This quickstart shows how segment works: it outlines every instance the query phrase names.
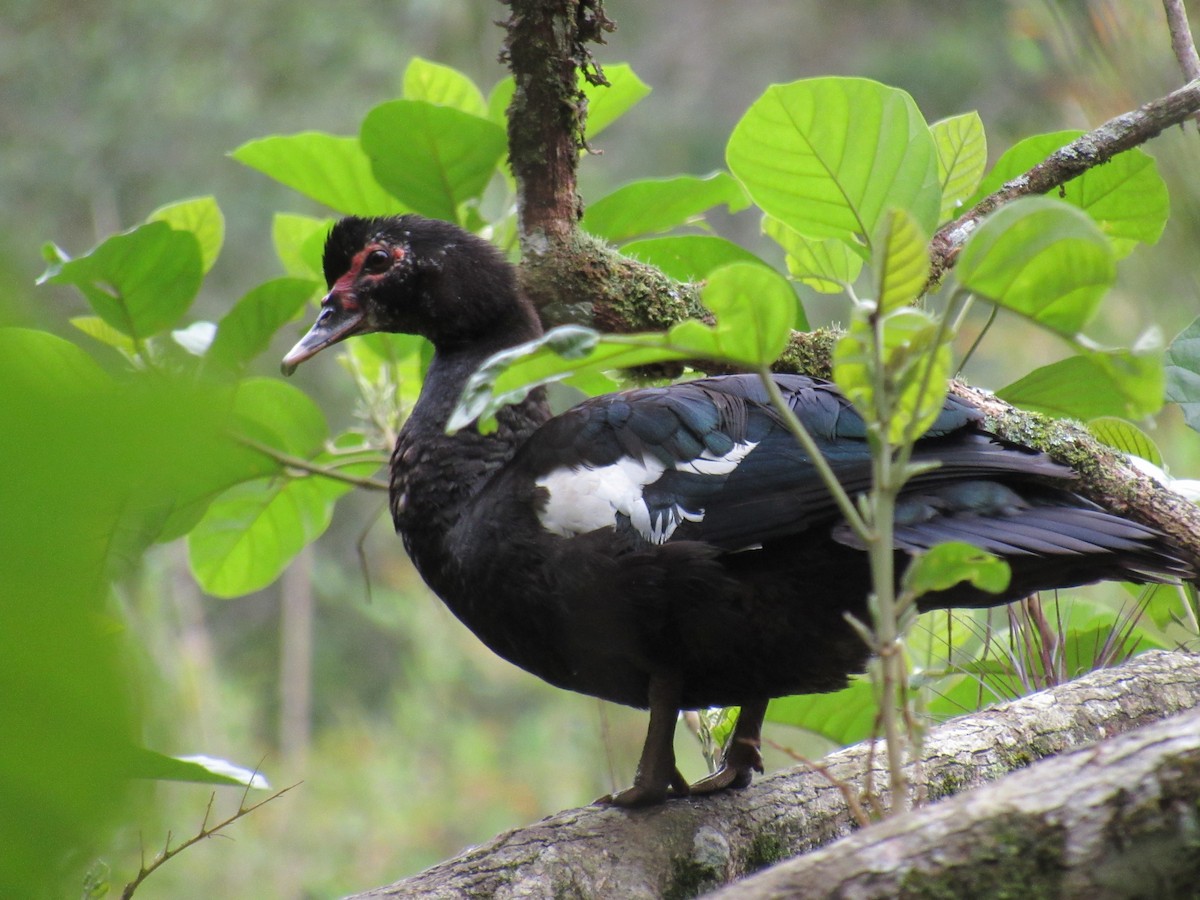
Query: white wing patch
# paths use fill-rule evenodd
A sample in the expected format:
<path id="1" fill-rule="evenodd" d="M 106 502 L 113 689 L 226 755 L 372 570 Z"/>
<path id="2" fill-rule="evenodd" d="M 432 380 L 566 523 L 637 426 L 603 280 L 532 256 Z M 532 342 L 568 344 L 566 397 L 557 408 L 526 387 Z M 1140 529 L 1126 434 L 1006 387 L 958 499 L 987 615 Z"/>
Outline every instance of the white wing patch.
<path id="1" fill-rule="evenodd" d="M 616 525 L 622 516 L 648 541 L 655 544 L 665 543 L 683 521 L 701 522 L 706 511 L 688 509 L 678 504 L 652 511 L 644 499 L 645 488 L 658 480 L 666 470 L 666 465 L 653 458 L 638 459 L 624 457 L 611 465 L 598 467 L 560 467 L 537 480 L 536 484 L 549 492 L 546 504 L 538 513 L 539 522 L 546 530 L 564 537 L 570 537 Z M 707 451 L 692 460 L 676 463 L 673 468 L 678 471 L 717 477 L 729 475 L 756 446 L 756 442 L 737 443 L 726 455 L 716 456 Z"/>

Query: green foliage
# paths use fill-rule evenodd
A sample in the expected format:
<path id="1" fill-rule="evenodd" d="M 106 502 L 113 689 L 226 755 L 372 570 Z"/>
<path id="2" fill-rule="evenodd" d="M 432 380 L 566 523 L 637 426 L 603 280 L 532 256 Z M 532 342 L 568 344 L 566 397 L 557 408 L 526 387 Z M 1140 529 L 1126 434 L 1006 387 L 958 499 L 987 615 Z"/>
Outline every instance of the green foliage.
<path id="1" fill-rule="evenodd" d="M 1200 318 L 1197 318 L 1173 340 L 1166 353 L 1166 398 L 1181 405 L 1186 422 L 1192 428 L 1200 432 Z"/>
<path id="2" fill-rule="evenodd" d="M 987 157 L 987 146 L 983 123 L 976 111 L 944 119 L 930 126 L 937 150 L 938 170 L 942 196 L 939 219 L 943 221 L 953 218 L 975 191 L 980 183 L 986 167 Z"/>
<path id="3" fill-rule="evenodd" d="M 590 205 L 581 224 L 586 231 L 611 241 L 621 241 L 640 235 L 665 231 L 687 223 L 714 206 L 725 205 L 731 213 L 745 208 L 749 204 L 741 187 L 728 173 L 717 172 L 705 177 L 681 176 L 676 178 L 638 181 L 623 187 Z"/>

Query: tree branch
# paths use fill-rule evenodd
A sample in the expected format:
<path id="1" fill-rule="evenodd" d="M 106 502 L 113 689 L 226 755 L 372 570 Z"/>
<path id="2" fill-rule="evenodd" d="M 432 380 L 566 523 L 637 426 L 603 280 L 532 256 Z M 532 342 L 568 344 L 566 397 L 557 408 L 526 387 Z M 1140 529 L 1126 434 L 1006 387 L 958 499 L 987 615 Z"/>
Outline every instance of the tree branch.
<path id="1" fill-rule="evenodd" d="M 361 894 L 357 898 L 496 896 L 650 897 L 689 896 L 843 837 L 856 829 L 840 789 L 826 775 L 801 767 L 765 778 L 745 790 L 694 800 L 681 800 L 641 812 L 595 807 L 566 811 L 528 827 L 511 831 L 408 879 Z M 1071 683 L 933 728 L 926 739 L 920 768 L 931 798 L 940 798 L 989 782 L 1044 757 L 1087 746 L 1200 704 L 1200 656 L 1152 651 L 1119 668 L 1095 671 Z M 829 776 L 860 793 L 869 749 L 861 745 L 834 753 L 823 762 Z M 1107 742 L 1098 744 L 1095 757 L 1113 759 Z M 913 819 L 938 814 L 940 805 L 912 814 Z M 876 825 L 861 834 L 864 838 L 892 825 Z M 875 783 L 887 780 L 876 763 Z"/>
<path id="2" fill-rule="evenodd" d="M 1147 103 L 1135 110 L 1118 116 L 1071 142 L 1022 175 L 1008 182 L 956 219 L 940 228 L 931 240 L 930 248 L 932 260 L 930 285 L 937 284 L 955 261 L 965 241 L 987 215 L 1002 205 L 1022 196 L 1049 193 L 1092 168 L 1104 163 L 1120 153 L 1145 143 L 1170 127 L 1181 123 L 1200 109 L 1200 80 L 1195 80 L 1164 97 Z"/>

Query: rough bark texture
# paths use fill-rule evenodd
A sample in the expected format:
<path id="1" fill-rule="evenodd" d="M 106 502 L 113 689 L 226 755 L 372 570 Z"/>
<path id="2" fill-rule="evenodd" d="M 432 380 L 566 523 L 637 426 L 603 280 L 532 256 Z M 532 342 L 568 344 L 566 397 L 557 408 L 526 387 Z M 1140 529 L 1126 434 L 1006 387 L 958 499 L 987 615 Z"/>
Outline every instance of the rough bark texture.
<path id="1" fill-rule="evenodd" d="M 1200 894 L 1200 710 L 1193 709 L 1088 748 L 1035 764 L 1026 771 L 919 812 L 890 819 L 820 851 L 788 862 L 712 895 L 725 900 L 867 898 L 950 897 L 989 898 L 1011 897 L 1102 898 L 1193 898 Z"/>
<path id="2" fill-rule="evenodd" d="M 746 790 L 698 800 L 678 800 L 644 812 L 592 807 L 563 812 L 533 825 L 507 833 L 408 879 L 356 896 L 360 898 L 459 897 L 680 898 L 694 896 L 856 831 L 841 790 L 821 775 L 802 767 L 762 779 Z M 923 778 L 933 801 L 999 778 L 1043 758 L 1096 744 L 1095 750 L 1074 763 L 1097 769 L 1114 765 L 1113 790 L 1124 782 L 1128 799 L 1120 820 L 1109 811 L 1099 823 L 1115 823 L 1105 837 L 1117 847 L 1127 834 L 1134 845 L 1142 839 L 1133 830 L 1156 809 L 1143 768 L 1122 768 L 1131 746 L 1110 747 L 1108 739 L 1200 705 L 1200 656 L 1155 651 L 1119 668 L 1092 673 L 1072 683 L 945 724 L 929 732 L 922 761 Z M 1003 880 L 1010 867 L 1015 877 L 1030 868 L 1027 851 L 1054 861 L 1050 868 L 1074 863 L 1077 838 L 1061 824 L 1030 834 L 1047 835 L 1045 848 L 1032 847 L 1014 810 L 998 805 L 1001 815 L 963 846 L 985 840 L 980 835 L 1008 835 L 1009 841 L 994 843 L 988 876 Z M 863 744 L 831 755 L 826 761 L 830 776 L 861 791 L 869 751 Z M 941 823 L 940 803 L 869 828 L 853 839 L 869 841 L 874 834 L 892 835 L 898 821 L 916 835 L 927 817 Z M 1175 807 L 1174 793 L 1160 815 L 1184 828 L 1196 826 L 1196 805 Z M 1135 740 L 1137 746 L 1179 748 L 1178 735 Z M 1171 783 L 1195 787 L 1200 763 L 1195 762 Z M 1064 808 L 1094 803 L 1090 793 L 1058 798 Z M 919 843 L 918 860 L 937 858 L 937 845 Z M 817 885 L 810 896 L 834 896 L 834 882 Z M 915 885 L 932 863 L 913 861 Z M 1086 878 L 1096 874 L 1066 869 L 1059 878 Z M 888 780 L 877 762 L 873 782 L 880 787 Z M 931 896 L 969 896 L 953 890 Z M 1190 725 L 1193 736 L 1200 730 L 1194 717 Z"/>

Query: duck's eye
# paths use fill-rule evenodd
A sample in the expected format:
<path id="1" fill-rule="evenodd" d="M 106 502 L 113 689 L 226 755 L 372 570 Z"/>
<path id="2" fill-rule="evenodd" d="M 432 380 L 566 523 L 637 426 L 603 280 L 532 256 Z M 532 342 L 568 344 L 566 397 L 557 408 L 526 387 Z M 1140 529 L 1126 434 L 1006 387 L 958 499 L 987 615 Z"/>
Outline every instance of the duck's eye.
<path id="1" fill-rule="evenodd" d="M 384 249 L 377 248 L 369 252 L 365 258 L 363 264 L 363 270 L 369 274 L 380 274 L 388 270 L 392 263 L 393 259 L 392 255 Z"/>

